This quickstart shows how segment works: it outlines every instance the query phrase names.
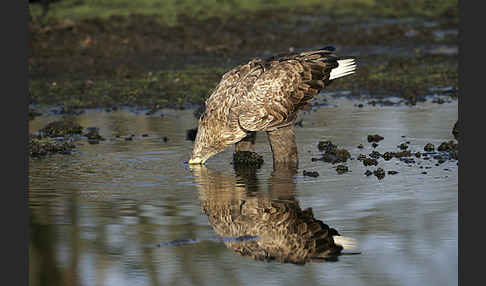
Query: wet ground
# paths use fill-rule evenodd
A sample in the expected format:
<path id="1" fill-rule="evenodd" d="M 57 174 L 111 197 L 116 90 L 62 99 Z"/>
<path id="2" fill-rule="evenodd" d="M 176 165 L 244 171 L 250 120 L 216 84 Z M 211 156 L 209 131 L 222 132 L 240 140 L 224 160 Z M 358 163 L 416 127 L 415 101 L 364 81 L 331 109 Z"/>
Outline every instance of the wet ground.
<path id="1" fill-rule="evenodd" d="M 264 164 L 256 171 L 235 170 L 231 164 L 233 147 L 208 160 L 206 167 L 190 169 L 186 164 L 194 142 L 186 140 L 186 131 L 197 126 L 192 110 L 162 109 L 148 116 L 149 109 L 121 108 L 116 110 L 90 109 L 74 117 L 83 128 L 98 127 L 100 135 L 106 140 L 91 145 L 85 136 L 74 137 L 75 148 L 70 155 L 58 154 L 29 159 L 30 267 L 33 280 L 48 284 L 115 285 L 179 285 L 183 284 L 208 285 L 296 285 L 456 285 L 458 276 L 458 160 L 448 159 L 440 163 L 435 153 L 410 160 L 376 158 L 378 164 L 366 166 L 358 158 L 360 154 L 401 152 L 400 145 L 405 144 L 412 153 L 424 152 L 424 146 L 431 142 L 436 148 L 443 142 L 453 140 L 452 130 L 457 118 L 457 100 L 450 96 L 430 98 L 415 105 L 407 105 L 402 98 L 386 98 L 388 104 L 375 99 L 359 100 L 320 94 L 313 109 L 301 115 L 296 131 L 300 162 L 298 170 L 272 169 L 270 148 L 264 133 L 258 133 L 256 151 L 263 156 Z M 292 213 L 310 215 L 306 208 L 312 208 L 312 216 L 337 231 L 344 239 L 344 252 L 361 254 L 338 256 L 337 261 L 292 259 L 294 263 L 283 263 L 289 252 L 308 242 L 293 234 Z M 337 164 L 311 159 L 321 157 L 324 152 L 318 148 L 319 141 L 328 141 L 350 152 L 351 158 Z M 46 109 L 29 123 L 30 132 L 34 133 L 62 116 Z M 366 170 L 373 172 L 382 167 L 386 176 L 365 175 Z M 371 143 L 367 136 L 377 134 L 385 138 Z M 348 172 L 337 173 L 337 165 L 347 166 Z M 261 261 L 262 255 L 275 258 L 271 262 Z M 304 176 L 304 172 L 317 172 L 319 176 Z M 289 227 L 281 230 L 282 216 Z M 280 220 L 272 220 L 274 213 Z"/>
<path id="2" fill-rule="evenodd" d="M 429 88 L 447 86 L 458 91 L 458 21 L 457 10 L 451 9 L 429 16 L 410 12 L 407 5 L 395 9 L 409 14 L 394 18 L 388 14 L 374 14 L 355 15 L 361 9 L 351 9 L 345 14 L 335 14 L 333 9 L 297 10 L 264 10 L 256 12 L 243 12 L 234 17 L 226 15 L 202 18 L 179 15 L 175 25 L 164 25 L 156 15 L 135 15 L 76 20 L 66 19 L 54 19 L 29 22 L 29 89 L 30 103 L 37 105 L 63 105 L 69 108 L 127 106 L 186 108 L 201 104 L 226 71 L 255 57 L 268 57 L 280 53 L 320 48 L 330 45 L 336 46 L 338 55 L 356 57 L 359 68 L 354 79 L 334 82 L 327 90 L 350 90 L 353 95 L 396 96 L 403 98 L 414 104 L 430 94 Z M 424 11 L 435 11 L 425 7 Z"/>

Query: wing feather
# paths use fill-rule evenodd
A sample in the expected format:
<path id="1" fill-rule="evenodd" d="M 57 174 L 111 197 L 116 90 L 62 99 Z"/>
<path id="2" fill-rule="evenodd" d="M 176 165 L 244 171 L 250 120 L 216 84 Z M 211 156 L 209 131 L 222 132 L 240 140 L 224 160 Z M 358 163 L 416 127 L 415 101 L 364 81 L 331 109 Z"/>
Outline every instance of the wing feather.
<path id="1" fill-rule="evenodd" d="M 332 70 L 339 66 L 338 58 L 332 53 L 333 49 L 322 49 L 313 51 L 275 56 L 264 60 L 260 59 L 254 59 L 248 63 L 237 67 L 224 74 L 220 82 L 206 102 L 206 106 L 217 120 L 227 121 L 229 129 L 233 132 L 240 131 L 238 137 L 242 136 L 246 131 L 268 131 L 291 124 L 297 117 L 297 111 L 309 105 L 309 101 L 322 89 L 326 87 L 335 75 L 341 76 L 354 72 L 354 66 L 350 66 L 351 61 L 343 61 L 347 65 L 332 74 Z"/>
<path id="2" fill-rule="evenodd" d="M 320 50 L 274 57 L 269 59 L 263 64 L 267 67 L 253 83 L 247 95 L 241 103 L 241 107 L 234 110 L 239 112 L 238 117 L 240 127 L 248 131 L 270 131 L 293 123 L 297 117 L 297 111 L 308 105 L 310 100 L 322 89 L 326 87 L 332 79 L 331 74 L 332 70 L 340 65 L 336 56 L 328 49 Z M 341 69 L 338 74 L 344 74 L 353 73 L 355 66 L 348 67 Z M 345 61 L 347 66 L 350 61 Z"/>

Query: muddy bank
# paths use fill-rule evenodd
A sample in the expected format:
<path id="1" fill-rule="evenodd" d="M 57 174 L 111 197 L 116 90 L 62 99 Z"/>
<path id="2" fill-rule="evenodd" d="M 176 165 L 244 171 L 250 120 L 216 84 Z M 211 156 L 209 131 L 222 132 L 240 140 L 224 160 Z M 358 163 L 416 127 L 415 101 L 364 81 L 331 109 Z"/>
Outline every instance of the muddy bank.
<path id="1" fill-rule="evenodd" d="M 109 106 L 131 106 L 184 108 L 200 105 L 225 72 L 235 65 L 243 63 L 254 57 L 266 57 L 279 53 L 320 47 L 331 44 L 337 46 L 340 54 L 358 57 L 359 69 L 357 74 L 345 80 L 335 81 L 328 90 L 349 90 L 353 96 L 369 95 L 379 97 L 394 95 L 401 97 L 414 104 L 430 93 L 430 88 L 452 86 L 454 96 L 457 90 L 457 45 L 458 16 L 450 9 L 432 17 L 409 15 L 403 18 L 386 18 L 381 15 L 335 15 L 327 11 L 296 10 L 280 9 L 244 13 L 236 17 L 209 17 L 202 19 L 179 14 L 176 25 L 164 25 L 156 15 L 136 15 L 77 20 L 53 19 L 44 22 L 34 21 L 29 24 L 30 39 L 29 46 L 29 89 L 30 103 L 41 105 L 63 105 L 73 108 Z"/>
<path id="2" fill-rule="evenodd" d="M 30 134 L 29 138 L 28 147 L 29 153 L 29 157 L 40 157 L 45 156 L 51 154 L 71 154 L 71 152 L 75 147 L 71 140 L 57 140 L 52 138 L 46 137 L 38 137 Z"/>

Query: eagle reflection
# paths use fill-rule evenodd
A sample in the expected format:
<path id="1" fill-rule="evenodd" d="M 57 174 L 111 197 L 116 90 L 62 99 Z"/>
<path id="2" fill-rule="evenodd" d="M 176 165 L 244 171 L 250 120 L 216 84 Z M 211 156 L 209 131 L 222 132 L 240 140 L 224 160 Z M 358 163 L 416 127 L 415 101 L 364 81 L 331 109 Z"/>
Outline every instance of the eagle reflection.
<path id="1" fill-rule="evenodd" d="M 258 236 L 258 239 L 238 242 L 232 241 L 225 242 L 226 246 L 238 253 L 259 260 L 269 261 L 274 260 L 279 262 L 301 264 L 312 261 L 336 260 L 344 247 L 334 243 L 333 235 L 339 235 L 337 231 L 314 217 L 311 207 L 302 211 L 295 197 L 295 180 L 296 168 L 289 165 L 281 166 L 274 166 L 274 170 L 268 182 L 268 192 L 260 191 L 255 169 L 243 168 L 235 168 L 236 176 L 209 169 L 203 165 L 192 167 L 198 187 L 201 206 L 215 232 L 221 237 L 227 237 Z"/>

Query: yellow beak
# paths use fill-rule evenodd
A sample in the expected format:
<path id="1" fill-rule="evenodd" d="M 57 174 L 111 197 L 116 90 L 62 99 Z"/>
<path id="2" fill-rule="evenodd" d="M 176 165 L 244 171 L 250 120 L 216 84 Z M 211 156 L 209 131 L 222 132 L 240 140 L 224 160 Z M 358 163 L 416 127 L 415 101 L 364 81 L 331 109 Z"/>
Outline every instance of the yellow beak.
<path id="1" fill-rule="evenodd" d="M 200 158 L 191 158 L 188 162 L 188 164 L 192 165 L 197 164 L 202 164 L 205 162 Z"/>

